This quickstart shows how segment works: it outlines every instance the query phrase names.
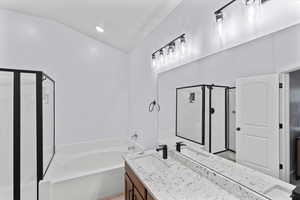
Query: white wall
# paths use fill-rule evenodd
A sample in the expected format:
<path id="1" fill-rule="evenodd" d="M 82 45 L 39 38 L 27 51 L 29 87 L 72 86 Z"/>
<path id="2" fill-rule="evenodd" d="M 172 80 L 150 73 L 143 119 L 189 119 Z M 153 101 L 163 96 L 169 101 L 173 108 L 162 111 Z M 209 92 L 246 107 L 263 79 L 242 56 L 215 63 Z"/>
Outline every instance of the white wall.
<path id="1" fill-rule="evenodd" d="M 149 146 L 155 144 L 157 136 L 157 127 L 153 126 L 150 127 L 149 124 L 156 124 L 155 117 L 145 112 L 147 102 L 156 95 L 156 88 L 158 88 L 159 97 L 161 108 L 159 115 L 158 125 L 160 131 L 174 133 L 175 121 L 175 88 L 185 86 L 206 83 L 212 83 L 226 85 L 234 85 L 235 79 L 239 77 L 270 73 L 273 73 L 286 67 L 292 65 L 298 65 L 300 62 L 300 25 L 289 27 L 290 25 L 300 22 L 300 4 L 293 0 L 284 1 L 280 0 L 276 1 L 271 1 L 263 7 L 261 7 L 259 17 L 247 26 L 248 17 L 242 9 L 237 7 L 230 9 L 233 13 L 227 13 L 228 19 L 222 30 L 226 32 L 221 39 L 216 33 L 216 30 L 213 13 L 216 8 L 208 7 L 205 12 L 198 12 L 203 9 L 202 1 L 194 0 L 185 0 L 157 28 L 152 34 L 131 53 L 130 80 L 130 131 L 141 130 L 142 138 L 147 139 L 140 142 Z M 151 70 L 151 53 L 171 40 L 182 33 L 187 33 L 191 53 L 186 62 L 198 59 L 181 67 L 159 74 L 157 87 L 156 85 L 154 69 Z M 278 32 L 279 29 L 290 28 Z M 268 36 L 261 37 L 263 34 Z"/>
<path id="2" fill-rule="evenodd" d="M 139 136 L 137 142 L 146 147 L 152 147 L 157 141 L 156 127 L 157 127 L 156 121 L 157 116 L 157 112 L 149 113 L 148 108 L 150 102 L 153 101 L 156 95 L 156 76 L 149 65 L 149 54 L 144 52 L 146 50 L 142 47 L 139 47 L 131 53 L 129 59 L 130 59 L 129 92 L 129 135 L 133 135 L 136 132 Z"/>
<path id="3" fill-rule="evenodd" d="M 51 76 L 56 80 L 56 122 L 57 144 L 66 144 L 105 138 L 118 138 L 126 136 L 128 128 L 128 55 L 97 41 L 83 35 L 63 25 L 40 18 L 20 14 L 10 11 L 0 10 L 0 67 L 7 68 L 18 68 L 38 70 L 42 70 Z"/>

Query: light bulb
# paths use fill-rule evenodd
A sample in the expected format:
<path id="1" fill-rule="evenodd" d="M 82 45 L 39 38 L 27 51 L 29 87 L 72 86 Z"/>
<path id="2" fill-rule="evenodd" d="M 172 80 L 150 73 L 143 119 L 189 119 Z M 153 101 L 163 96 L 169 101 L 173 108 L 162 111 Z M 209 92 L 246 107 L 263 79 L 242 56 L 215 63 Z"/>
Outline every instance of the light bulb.
<path id="1" fill-rule="evenodd" d="M 186 40 L 184 34 L 181 38 L 180 36 L 180 46 L 182 55 L 184 55 L 186 50 Z"/>
<path id="2" fill-rule="evenodd" d="M 172 54 L 174 52 L 175 48 L 175 43 L 173 42 L 169 44 L 168 49 L 168 54 Z"/>
<path id="3" fill-rule="evenodd" d="M 222 23 L 223 21 L 223 12 L 221 11 L 217 11 L 216 13 L 215 11 L 216 21 L 218 23 Z"/>
<path id="4" fill-rule="evenodd" d="M 156 67 L 156 59 L 155 54 L 152 54 L 152 66 L 155 67 Z"/>
<path id="5" fill-rule="evenodd" d="M 163 49 L 162 48 L 159 52 L 159 62 L 160 66 L 163 66 L 165 63 L 165 61 Z"/>

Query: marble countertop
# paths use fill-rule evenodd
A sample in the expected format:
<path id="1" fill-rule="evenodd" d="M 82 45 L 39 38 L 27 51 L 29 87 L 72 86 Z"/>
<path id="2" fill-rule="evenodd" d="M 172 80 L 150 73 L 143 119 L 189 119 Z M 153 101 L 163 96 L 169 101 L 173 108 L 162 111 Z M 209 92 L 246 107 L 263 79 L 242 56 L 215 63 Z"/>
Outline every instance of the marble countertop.
<path id="1" fill-rule="evenodd" d="M 156 200 L 234 200 L 238 199 L 247 200 L 263 200 L 267 199 L 278 200 L 291 200 L 290 195 L 295 186 L 284 182 L 280 180 L 251 169 L 207 152 L 201 149 L 185 147 L 180 154 L 174 150 L 169 150 L 169 156 L 167 160 L 163 160 L 161 155 L 154 150 L 150 150 L 139 153 L 133 153 L 125 156 L 124 159 L 140 179 L 148 190 Z"/>
<path id="2" fill-rule="evenodd" d="M 290 199 L 289 197 L 295 187 L 295 186 L 287 183 L 275 178 L 252 169 L 239 164 L 209 153 L 201 149 L 196 150 L 192 148 L 187 147 L 183 149 L 182 154 L 195 161 L 231 179 L 236 182 L 257 192 L 271 199 L 277 200 L 278 199 Z M 277 187 L 278 191 L 275 193 L 270 190 Z M 279 191 L 282 194 L 278 194 Z"/>
<path id="3" fill-rule="evenodd" d="M 197 173 L 188 167 L 180 163 L 174 158 L 170 156 L 167 160 L 163 160 L 159 154 L 151 150 L 145 152 L 143 155 L 137 154 L 126 155 L 125 159 L 127 163 L 143 183 L 147 189 L 153 196 L 157 200 L 237 200 L 238 198 L 212 182 L 205 177 Z"/>

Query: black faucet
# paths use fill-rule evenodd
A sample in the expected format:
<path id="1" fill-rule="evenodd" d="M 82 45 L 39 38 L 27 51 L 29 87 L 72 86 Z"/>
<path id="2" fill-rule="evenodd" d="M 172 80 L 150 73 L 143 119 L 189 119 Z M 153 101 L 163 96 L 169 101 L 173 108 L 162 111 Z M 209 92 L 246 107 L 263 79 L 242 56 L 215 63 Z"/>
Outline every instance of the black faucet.
<path id="1" fill-rule="evenodd" d="M 293 191 L 291 196 L 292 198 L 292 200 L 300 200 L 300 186 L 297 186 Z"/>
<path id="2" fill-rule="evenodd" d="M 182 142 L 176 142 L 176 151 L 181 152 L 181 148 L 182 146 L 186 146 L 187 145 Z"/>
<path id="3" fill-rule="evenodd" d="M 163 159 L 167 159 L 168 157 L 168 149 L 167 145 L 159 145 L 159 147 L 155 150 L 158 152 L 162 150 L 163 152 Z"/>

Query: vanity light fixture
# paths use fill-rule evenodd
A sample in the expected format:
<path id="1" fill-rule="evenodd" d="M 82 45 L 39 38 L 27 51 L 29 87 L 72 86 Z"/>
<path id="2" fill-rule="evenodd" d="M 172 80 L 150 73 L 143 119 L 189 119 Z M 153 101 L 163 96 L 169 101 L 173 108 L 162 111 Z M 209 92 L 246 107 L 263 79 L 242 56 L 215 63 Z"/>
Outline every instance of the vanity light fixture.
<path id="1" fill-rule="evenodd" d="M 164 63 L 164 52 L 162 48 L 159 52 L 159 60 L 158 64 L 161 65 L 165 64 Z"/>
<path id="2" fill-rule="evenodd" d="M 186 54 L 185 53 L 186 47 L 186 39 L 184 35 L 181 37 L 180 38 L 180 50 L 182 55 Z"/>
<path id="3" fill-rule="evenodd" d="M 160 49 L 159 52 L 160 57 L 163 56 L 164 56 L 164 54 L 163 49 Z"/>
<path id="4" fill-rule="evenodd" d="M 152 54 L 152 65 L 155 67 L 157 63 L 156 60 L 156 55 L 154 54 Z"/>
<path id="5" fill-rule="evenodd" d="M 175 50 L 175 42 L 173 42 L 169 44 L 168 51 L 168 55 L 172 54 Z"/>
<path id="6" fill-rule="evenodd" d="M 180 37 L 180 42 L 181 44 L 185 44 L 186 42 L 185 34 Z"/>
<path id="7" fill-rule="evenodd" d="M 238 0 L 231 0 L 231 1 L 227 3 L 227 4 L 220 8 L 221 9 L 216 10 L 214 14 L 215 14 L 216 20 L 218 23 L 222 21 L 223 21 L 223 13 L 222 11 L 226 8 Z M 243 0 L 246 6 L 250 6 L 255 4 L 257 2 L 255 1 L 259 1 L 261 5 L 262 4 L 265 3 L 265 2 L 270 0 Z"/>
<path id="8" fill-rule="evenodd" d="M 223 22 L 223 12 L 221 11 L 219 11 L 215 13 L 216 17 L 216 22 L 219 23 Z"/>
<path id="9" fill-rule="evenodd" d="M 216 13 L 214 13 L 216 17 L 216 21 L 219 23 L 223 21 L 223 13 L 222 11 L 226 8 L 238 0 L 231 0 L 231 1 L 219 9 L 214 12 Z"/>
<path id="10" fill-rule="evenodd" d="M 173 58 L 177 56 L 177 52 L 176 51 L 180 48 L 175 48 L 178 43 L 183 53 L 185 46 L 184 48 L 186 41 L 186 34 L 182 34 L 170 42 L 159 49 L 153 53 L 152 54 L 152 65 L 153 67 L 157 67 L 162 65 L 169 64 L 168 60 L 169 61 L 173 62 L 174 61 L 172 60 L 177 58 Z M 160 56 L 157 56 L 158 55 Z"/>

